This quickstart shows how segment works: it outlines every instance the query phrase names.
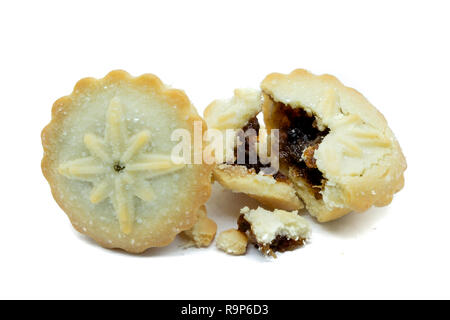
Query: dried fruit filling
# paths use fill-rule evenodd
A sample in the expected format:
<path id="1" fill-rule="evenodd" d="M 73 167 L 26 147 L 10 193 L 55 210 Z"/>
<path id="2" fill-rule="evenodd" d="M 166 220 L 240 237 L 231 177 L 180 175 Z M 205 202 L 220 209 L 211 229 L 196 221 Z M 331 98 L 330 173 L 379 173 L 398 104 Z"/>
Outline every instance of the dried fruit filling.
<path id="1" fill-rule="evenodd" d="M 300 108 L 294 109 L 282 103 L 278 102 L 276 108 L 281 116 L 279 124 L 279 134 L 280 160 L 285 162 L 290 166 L 294 166 L 297 170 L 297 174 L 305 180 L 313 189 L 316 198 L 320 200 L 321 196 L 320 191 L 323 186 L 325 180 L 321 172 L 317 168 L 316 162 L 314 158 L 314 153 L 323 139 L 329 132 L 328 128 L 323 131 L 318 130 L 316 124 L 314 115 L 308 115 L 307 112 Z"/>
<path id="2" fill-rule="evenodd" d="M 237 153 L 238 151 L 236 147 L 235 154 L 236 159 L 235 164 L 244 165 L 249 169 L 255 171 L 255 173 L 259 173 L 261 171 L 270 171 L 271 165 L 270 163 L 266 164 L 261 163 L 260 159 L 258 154 L 256 154 L 256 163 L 251 163 L 250 154 L 250 145 L 254 145 L 252 150 L 256 152 L 256 141 L 259 133 L 260 127 L 259 121 L 256 116 L 248 121 L 247 125 L 242 128 L 242 132 L 239 136 L 240 142 L 246 142 L 241 145 L 245 150 L 245 163 L 238 163 Z M 276 172 L 273 176 L 277 181 L 286 181 L 287 177 L 280 172 Z M 254 132 L 248 131 L 250 130 L 254 130 Z"/>

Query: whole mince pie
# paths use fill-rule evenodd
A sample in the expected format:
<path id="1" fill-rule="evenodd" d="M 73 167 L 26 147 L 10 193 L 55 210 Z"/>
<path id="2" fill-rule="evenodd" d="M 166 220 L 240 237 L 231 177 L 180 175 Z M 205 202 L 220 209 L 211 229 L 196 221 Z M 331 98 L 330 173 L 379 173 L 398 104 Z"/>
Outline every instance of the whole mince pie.
<path id="1" fill-rule="evenodd" d="M 241 208 L 241 215 L 238 220 L 238 231 L 247 234 L 250 242 L 254 244 L 264 255 L 271 256 L 276 258 L 276 252 L 283 252 L 293 250 L 303 245 L 310 235 L 310 227 L 306 219 L 298 215 L 297 211 L 293 211 L 275 210 L 272 212 L 259 207 L 259 208 L 252 210 L 247 207 Z"/>
<path id="2" fill-rule="evenodd" d="M 404 182 L 403 174 L 406 168 L 406 162 L 398 142 L 383 116 L 365 97 L 355 90 L 345 86 L 335 77 L 328 75 L 317 76 L 305 70 L 300 69 L 288 74 L 273 73 L 267 76 L 262 83 L 264 120 L 268 130 L 279 129 L 279 149 L 280 171 L 292 181 L 298 194 L 305 204 L 307 210 L 321 222 L 337 219 L 351 211 L 363 212 L 372 206 L 384 206 L 392 202 L 393 194 L 402 189 Z"/>
<path id="3" fill-rule="evenodd" d="M 67 215 L 75 228 L 107 248 L 120 248 L 133 253 L 141 252 L 150 247 L 164 246 L 170 243 L 178 233 L 196 227 L 190 234 L 196 239 L 199 246 L 206 245 L 215 234 L 215 226 L 206 220 L 203 205 L 209 197 L 211 187 L 210 176 L 212 165 L 189 165 L 184 158 L 171 157 L 172 148 L 179 142 L 170 140 L 173 130 L 183 128 L 193 135 L 195 120 L 206 126 L 183 91 L 168 88 L 155 76 L 150 74 L 134 77 L 123 71 L 113 71 L 101 79 L 85 78 L 77 83 L 71 95 L 59 99 L 53 105 L 51 122 L 42 131 L 43 155 L 42 170 L 50 185 L 54 198 Z"/>
<path id="4" fill-rule="evenodd" d="M 267 143 L 269 138 L 258 121 L 257 116 L 261 111 L 262 103 L 262 97 L 260 92 L 252 89 L 235 89 L 233 98 L 226 100 L 215 100 L 205 109 L 204 116 L 209 129 L 219 130 L 222 134 L 223 153 L 220 159 L 216 159 L 217 164 L 213 170 L 214 180 L 218 182 L 224 187 L 233 191 L 244 193 L 266 205 L 272 208 L 279 208 L 287 210 L 295 210 L 303 208 L 303 204 L 298 197 L 291 181 L 283 174 L 273 168 L 269 158 L 270 148 Z M 268 152 L 258 152 L 264 149 Z"/>

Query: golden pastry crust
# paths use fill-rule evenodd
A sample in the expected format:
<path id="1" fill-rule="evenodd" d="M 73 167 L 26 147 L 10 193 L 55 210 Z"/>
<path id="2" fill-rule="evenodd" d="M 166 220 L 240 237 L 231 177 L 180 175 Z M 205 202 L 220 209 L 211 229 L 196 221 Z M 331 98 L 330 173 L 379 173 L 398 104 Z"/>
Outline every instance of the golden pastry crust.
<path id="1" fill-rule="evenodd" d="M 266 125 L 269 129 L 279 128 L 284 116 L 280 110 L 280 104 L 294 109 L 302 109 L 310 116 L 315 116 L 315 126 L 320 130 L 329 130 L 314 153 L 315 164 L 327 181 L 320 192 L 322 198 L 318 199 L 309 185 L 287 162 L 281 163 L 281 171 L 293 180 L 300 196 L 311 214 L 321 222 L 333 220 L 351 211 L 363 212 L 372 206 L 384 206 L 390 203 L 395 193 L 402 189 L 404 182 L 403 172 L 406 168 L 406 162 L 399 145 L 382 114 L 368 102 L 366 98 L 354 89 L 346 87 L 337 79 L 330 75 L 315 75 L 305 70 L 299 69 L 287 75 L 276 73 L 268 75 L 261 84 L 264 96 L 263 112 Z"/>
<path id="2" fill-rule="evenodd" d="M 195 246 L 199 248 L 202 247 L 208 247 L 214 239 L 217 229 L 217 224 L 211 219 L 207 217 L 206 207 L 204 205 L 199 208 L 197 212 L 198 218 L 197 223 L 193 227 L 193 228 L 189 230 L 183 231 L 183 235 L 190 239 Z"/>
<path id="3" fill-rule="evenodd" d="M 271 208 L 277 208 L 287 210 L 295 210 L 303 208 L 303 204 L 297 196 L 292 183 L 288 180 L 282 181 L 278 181 L 271 175 L 256 174 L 244 166 L 223 164 L 216 166 L 213 170 L 214 179 L 224 187 L 233 191 L 244 193 L 260 202 L 264 205 Z"/>
<path id="4" fill-rule="evenodd" d="M 226 188 L 236 192 L 244 193 L 257 200 L 268 207 L 289 210 L 295 210 L 303 208 L 303 205 L 297 196 L 292 184 L 288 179 L 280 180 L 275 179 L 272 175 L 257 173 L 243 165 L 231 164 L 225 164 L 225 162 L 231 163 L 235 161 L 234 151 L 235 145 L 229 141 L 236 141 L 236 131 L 243 128 L 254 118 L 261 112 L 262 103 L 261 92 L 251 89 L 235 89 L 233 98 L 226 100 L 216 100 L 209 105 L 204 112 L 204 116 L 209 128 L 221 130 L 223 134 L 226 130 L 234 130 L 232 136 L 226 138 L 223 143 L 224 147 L 224 156 L 223 164 L 218 164 L 213 171 L 213 176 L 216 181 Z M 260 134 L 259 140 L 257 144 L 258 148 L 263 144 L 267 143 L 267 135 Z M 233 156 L 226 157 L 226 154 Z"/>
<path id="5" fill-rule="evenodd" d="M 245 254 L 247 250 L 248 240 L 246 235 L 242 232 L 238 230 L 234 229 L 230 229 L 220 233 L 217 239 L 216 244 L 217 248 L 231 255 L 241 255 Z"/>
<path id="6" fill-rule="evenodd" d="M 85 78 L 77 83 L 71 95 L 59 99 L 53 104 L 51 121 L 42 132 L 43 153 L 42 170 L 50 185 L 53 196 L 78 231 L 90 237 L 106 248 L 120 248 L 133 253 L 139 253 L 150 247 L 164 246 L 170 243 L 179 232 L 192 228 L 197 219 L 196 211 L 209 197 L 211 189 L 210 176 L 212 165 L 188 165 L 182 162 L 176 162 L 170 157 L 172 149 L 178 142 L 170 140 L 173 129 L 184 128 L 192 134 L 194 121 L 203 121 L 183 91 L 168 88 L 155 75 L 147 74 L 134 78 L 124 71 L 111 71 L 103 79 Z"/>

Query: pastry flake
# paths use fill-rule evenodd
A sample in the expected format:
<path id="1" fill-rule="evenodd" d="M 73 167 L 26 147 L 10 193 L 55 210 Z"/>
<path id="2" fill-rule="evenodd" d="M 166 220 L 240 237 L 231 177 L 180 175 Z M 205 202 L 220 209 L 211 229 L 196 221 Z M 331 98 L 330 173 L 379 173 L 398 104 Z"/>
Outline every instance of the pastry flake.
<path id="1" fill-rule="evenodd" d="M 85 78 L 79 81 L 71 94 L 56 101 L 52 110 L 52 120 L 42 133 L 44 152 L 42 170 L 51 187 L 53 196 L 77 230 L 91 237 L 103 246 L 110 248 L 121 248 L 127 251 L 137 253 L 151 247 L 168 245 L 180 231 L 192 228 L 197 219 L 197 209 L 209 198 L 211 166 L 186 164 L 183 159 L 172 156 L 171 151 L 176 142 L 171 141 L 171 132 L 179 127 L 193 132 L 194 121 L 199 121 L 206 126 L 182 91 L 166 87 L 156 76 L 148 74 L 135 78 L 123 71 L 113 71 L 102 79 Z"/>
<path id="2" fill-rule="evenodd" d="M 267 76 L 261 84 L 264 97 L 263 112 L 267 129 L 280 129 L 280 170 L 293 181 L 297 192 L 305 204 L 309 212 L 321 222 L 329 221 L 340 217 L 351 211 L 363 212 L 372 206 L 383 206 L 390 203 L 394 194 L 402 188 L 404 183 L 403 173 L 406 168 L 406 162 L 399 145 L 382 114 L 368 102 L 366 98 L 354 89 L 346 87 L 334 77 L 329 75 L 316 76 L 305 70 L 298 69 L 287 75 L 275 73 Z"/>

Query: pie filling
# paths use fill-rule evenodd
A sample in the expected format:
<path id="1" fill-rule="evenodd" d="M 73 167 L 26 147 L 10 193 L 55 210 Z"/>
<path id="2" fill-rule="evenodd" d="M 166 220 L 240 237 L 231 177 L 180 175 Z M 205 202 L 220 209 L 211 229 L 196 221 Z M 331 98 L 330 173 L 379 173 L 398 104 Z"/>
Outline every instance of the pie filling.
<path id="1" fill-rule="evenodd" d="M 235 159 L 234 165 L 242 165 L 246 167 L 249 171 L 253 171 L 257 174 L 261 171 L 266 174 L 270 174 L 272 170 L 271 163 L 265 164 L 261 163 L 258 152 L 256 155 L 256 163 L 251 163 L 250 154 L 250 145 L 254 146 L 253 151 L 257 153 L 256 147 L 256 143 L 260 129 L 260 125 L 258 120 L 256 116 L 255 116 L 242 128 L 242 132 L 238 135 L 240 142 L 246 142 L 240 145 L 245 148 L 245 163 L 238 163 L 238 157 L 237 155 L 239 147 L 235 148 Z M 277 171 L 276 173 L 272 174 L 275 179 L 280 182 L 287 181 L 288 178 L 281 173 L 282 172 Z M 255 134 L 253 137 L 249 134 L 251 129 L 255 130 Z"/>
<path id="2" fill-rule="evenodd" d="M 320 192 L 325 184 L 326 180 L 323 176 L 322 172 L 318 169 L 314 157 L 314 153 L 318 148 L 323 139 L 329 132 L 328 128 L 322 131 L 318 129 L 315 117 L 307 114 L 307 112 L 300 108 L 293 109 L 289 106 L 279 102 L 275 102 L 278 115 L 279 136 L 280 160 L 287 164 L 291 168 L 295 168 L 295 174 L 303 179 L 311 188 L 316 199 L 320 200 L 322 196 Z"/>
<path id="3" fill-rule="evenodd" d="M 255 235 L 251 229 L 250 223 L 245 219 L 244 214 L 241 214 L 238 219 L 238 230 L 244 233 L 249 233 L 249 238 L 256 248 L 266 255 L 269 255 L 276 258 L 275 252 L 280 252 L 291 251 L 303 245 L 306 239 L 302 238 L 297 239 L 292 239 L 285 236 L 278 235 L 269 243 L 259 243 L 256 239 Z"/>

